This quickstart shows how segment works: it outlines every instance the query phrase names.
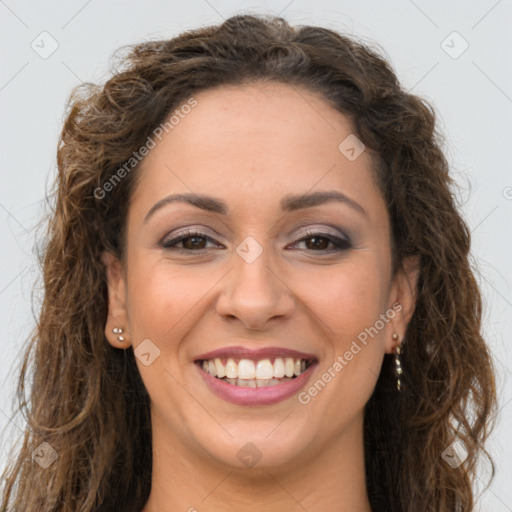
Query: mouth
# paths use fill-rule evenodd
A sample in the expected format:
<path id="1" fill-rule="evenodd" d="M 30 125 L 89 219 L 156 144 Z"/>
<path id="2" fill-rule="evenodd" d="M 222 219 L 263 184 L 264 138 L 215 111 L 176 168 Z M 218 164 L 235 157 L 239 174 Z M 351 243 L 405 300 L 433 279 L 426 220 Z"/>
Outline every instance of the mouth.
<path id="1" fill-rule="evenodd" d="M 201 359 L 196 362 L 202 369 L 206 373 L 215 378 L 223 381 L 231 385 L 243 387 L 256 388 L 274 386 L 293 380 L 302 374 L 313 364 L 315 360 L 307 358 L 279 357 L 256 359 L 241 358 L 243 359 L 217 357 L 210 359 Z"/>
<path id="2" fill-rule="evenodd" d="M 239 405 L 270 405 L 281 401 L 295 394 L 305 385 L 318 363 L 318 358 L 314 355 L 277 347 L 264 348 L 256 350 L 243 347 L 233 347 L 217 350 L 198 356 L 194 361 L 203 380 L 212 392 L 224 400 Z"/>

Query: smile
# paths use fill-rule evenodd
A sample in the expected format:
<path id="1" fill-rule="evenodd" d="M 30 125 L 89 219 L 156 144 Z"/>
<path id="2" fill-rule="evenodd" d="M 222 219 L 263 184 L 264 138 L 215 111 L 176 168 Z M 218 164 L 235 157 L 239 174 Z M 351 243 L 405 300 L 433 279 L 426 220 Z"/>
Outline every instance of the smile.
<path id="1" fill-rule="evenodd" d="M 311 364 L 313 360 L 288 357 L 275 357 L 274 359 L 266 358 L 254 361 L 250 359 L 218 358 L 201 361 L 201 365 L 204 371 L 213 377 L 220 379 L 232 385 L 247 387 L 263 387 L 277 385 L 291 380 L 305 372 Z"/>
<path id="2" fill-rule="evenodd" d="M 307 381 L 318 362 L 315 356 L 290 350 L 277 348 L 253 350 L 237 347 L 229 349 L 223 349 L 204 354 L 194 361 L 202 378 L 214 394 L 227 401 L 240 405 L 271 405 L 287 398 L 300 391 Z"/>

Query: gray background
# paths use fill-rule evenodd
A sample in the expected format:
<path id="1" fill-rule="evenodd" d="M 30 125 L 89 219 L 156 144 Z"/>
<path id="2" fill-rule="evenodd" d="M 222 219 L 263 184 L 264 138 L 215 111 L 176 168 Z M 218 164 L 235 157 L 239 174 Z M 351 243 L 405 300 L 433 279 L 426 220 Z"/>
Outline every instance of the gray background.
<path id="1" fill-rule="evenodd" d="M 446 152 L 460 190 L 458 197 L 472 232 L 475 264 L 484 296 L 484 327 L 497 365 L 500 411 L 489 448 L 497 464 L 497 476 L 488 490 L 482 490 L 487 473 L 485 467 L 480 471 L 478 510 L 498 512 L 512 511 L 512 452 L 511 355 L 509 321 L 512 312 L 511 275 L 512 243 L 510 225 L 512 206 L 512 176 L 510 172 L 512 136 L 511 0 L 456 1 L 396 0 L 387 2 L 324 0 L 313 2 L 282 0 L 258 3 L 232 0 L 191 0 L 187 2 L 73 0 L 48 2 L 0 0 L 0 39 L 3 50 L 0 75 L 1 141 L 0 237 L 2 250 L 0 273 L 1 349 L 0 382 L 0 467 L 4 467 L 8 448 L 21 432 L 23 418 L 12 416 L 16 363 L 34 322 L 31 304 L 34 284 L 39 274 L 34 254 L 34 227 L 45 210 L 45 189 L 54 177 L 56 144 L 63 120 L 65 103 L 73 86 L 83 81 L 102 81 L 107 77 L 109 58 L 118 46 L 149 39 L 169 38 L 186 29 L 219 22 L 237 12 L 279 13 L 295 24 L 320 24 L 382 45 L 404 86 L 431 101 L 439 112 L 439 125 L 447 139 Z M 48 54 L 57 43 L 55 52 Z"/>

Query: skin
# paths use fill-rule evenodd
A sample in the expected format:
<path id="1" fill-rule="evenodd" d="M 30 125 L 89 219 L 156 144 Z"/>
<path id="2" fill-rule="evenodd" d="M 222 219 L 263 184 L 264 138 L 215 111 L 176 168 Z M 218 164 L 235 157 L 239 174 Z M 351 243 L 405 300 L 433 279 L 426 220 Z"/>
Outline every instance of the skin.
<path id="1" fill-rule="evenodd" d="M 308 90 L 277 83 L 255 84 L 211 89 L 195 95 L 198 105 L 145 157 L 129 208 L 125 256 L 121 262 L 108 252 L 103 254 L 109 285 L 109 314 L 105 331 L 108 341 L 117 348 L 136 347 L 147 338 L 160 350 L 160 355 L 147 367 L 137 358 L 138 368 L 150 396 L 154 459 L 151 495 L 142 512 L 207 511 L 370 511 L 365 484 L 363 449 L 363 408 L 373 392 L 385 352 L 391 353 L 395 344 L 393 332 L 402 340 L 414 308 L 417 262 L 410 259 L 392 276 L 389 216 L 373 172 L 369 150 L 350 162 L 337 147 L 353 130 L 348 119 Z M 308 404 L 301 404 L 295 395 L 273 406 L 236 406 L 214 395 L 201 378 L 193 360 L 200 354 L 222 347 L 240 345 L 251 348 L 279 346 L 315 354 L 319 363 L 307 386 L 321 378 L 364 329 L 370 327 L 397 302 L 402 308 Z M 363 207 L 365 215 L 345 203 L 331 202 L 287 213 L 279 209 L 282 196 L 323 190 L 341 192 Z M 171 193 L 211 194 L 228 205 L 228 215 L 207 212 L 178 201 L 165 206 L 143 221 L 151 206 Z M 188 254 L 160 247 L 162 240 L 189 225 L 215 239 L 214 244 L 199 238 L 200 254 L 188 240 Z M 335 245 L 322 238 L 317 249 L 311 237 L 304 242 L 305 230 L 349 237 L 353 247 L 325 255 Z M 252 236 L 264 250 L 256 260 L 248 264 L 234 249 L 248 236 Z M 249 441 L 261 452 L 261 460 L 247 468 L 236 454 Z M 113 327 L 123 327 L 126 341 L 120 343 L 112 332 Z"/>

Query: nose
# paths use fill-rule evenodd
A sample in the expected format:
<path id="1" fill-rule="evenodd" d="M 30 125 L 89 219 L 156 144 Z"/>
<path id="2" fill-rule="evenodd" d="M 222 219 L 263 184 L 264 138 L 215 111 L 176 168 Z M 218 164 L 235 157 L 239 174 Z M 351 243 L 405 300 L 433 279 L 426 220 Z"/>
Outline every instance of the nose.
<path id="1" fill-rule="evenodd" d="M 264 252 L 254 261 L 250 263 L 245 261 L 236 254 L 234 256 L 234 267 L 224 281 L 224 287 L 218 299 L 216 309 L 218 314 L 224 318 L 232 321 L 239 320 L 247 329 L 256 330 L 265 330 L 271 320 L 290 318 L 296 303 L 292 290 L 279 273 L 279 270 L 272 264 Z"/>

